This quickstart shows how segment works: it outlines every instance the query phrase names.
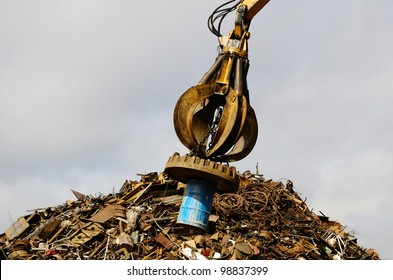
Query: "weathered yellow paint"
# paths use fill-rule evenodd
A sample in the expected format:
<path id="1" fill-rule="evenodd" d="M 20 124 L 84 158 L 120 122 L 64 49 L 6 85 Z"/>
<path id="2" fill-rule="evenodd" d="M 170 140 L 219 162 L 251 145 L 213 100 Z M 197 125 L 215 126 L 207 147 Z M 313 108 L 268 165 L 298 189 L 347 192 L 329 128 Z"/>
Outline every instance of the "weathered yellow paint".
<path id="1" fill-rule="evenodd" d="M 264 6 L 271 0 L 245 0 L 239 5 L 243 5 L 247 6 L 247 11 L 245 15 L 245 17 L 247 20 L 251 20 Z"/>

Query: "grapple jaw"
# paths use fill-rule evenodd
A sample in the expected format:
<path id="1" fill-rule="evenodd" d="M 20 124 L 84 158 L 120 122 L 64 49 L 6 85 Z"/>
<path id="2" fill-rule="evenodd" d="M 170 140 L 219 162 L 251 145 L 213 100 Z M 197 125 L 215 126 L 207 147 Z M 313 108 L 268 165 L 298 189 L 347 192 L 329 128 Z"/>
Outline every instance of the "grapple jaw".
<path id="1" fill-rule="evenodd" d="M 182 144 L 188 148 L 192 153 L 201 158 L 224 161 L 237 161 L 242 159 L 250 153 L 257 140 L 258 126 L 254 110 L 250 105 L 246 80 L 246 75 L 248 68 L 248 59 L 241 55 L 226 50 L 220 54 L 211 68 L 197 85 L 190 88 L 179 98 L 174 111 L 174 125 L 176 133 Z"/>
<path id="2" fill-rule="evenodd" d="M 257 140 L 258 128 L 257 120 L 253 108 L 249 105 L 245 96 L 238 96 L 234 90 L 230 89 L 227 95 L 221 95 L 214 92 L 214 85 L 200 85 L 192 87 L 181 96 L 175 107 L 174 114 L 174 125 L 176 133 L 181 142 L 185 146 L 194 154 L 199 157 L 207 159 L 218 159 L 224 161 L 237 161 L 242 159 L 250 153 L 254 146 Z"/>

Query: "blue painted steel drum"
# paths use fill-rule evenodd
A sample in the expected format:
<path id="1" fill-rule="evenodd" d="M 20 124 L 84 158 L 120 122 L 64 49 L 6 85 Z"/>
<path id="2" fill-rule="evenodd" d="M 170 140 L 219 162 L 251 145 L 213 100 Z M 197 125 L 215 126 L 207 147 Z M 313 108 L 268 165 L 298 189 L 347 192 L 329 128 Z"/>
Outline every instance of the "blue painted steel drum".
<path id="1" fill-rule="evenodd" d="M 200 228 L 205 229 L 207 228 L 215 190 L 215 186 L 212 184 L 207 182 L 196 180 L 188 180 L 186 185 L 182 202 L 177 220 L 177 223 L 188 225 Z"/>

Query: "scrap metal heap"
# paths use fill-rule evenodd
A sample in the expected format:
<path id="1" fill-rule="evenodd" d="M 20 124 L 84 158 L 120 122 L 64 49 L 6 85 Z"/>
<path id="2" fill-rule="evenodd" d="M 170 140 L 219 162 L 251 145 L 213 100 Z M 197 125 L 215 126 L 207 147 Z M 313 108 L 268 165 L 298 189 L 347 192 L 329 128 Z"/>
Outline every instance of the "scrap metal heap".
<path id="1" fill-rule="evenodd" d="M 72 259 L 91 260 L 98 260 L 207 259 L 211 260 L 220 259 L 232 260 L 239 259 L 318 259 L 380 259 L 376 250 L 363 248 L 357 244 L 357 239 L 338 222 L 329 220 L 327 216 L 314 214 L 307 206 L 304 200 L 297 194 L 291 181 L 279 182 L 264 179 L 261 175 L 248 172 L 239 175 L 238 191 L 231 193 L 216 192 L 207 228 L 205 230 L 176 223 L 185 187 L 184 184 L 172 178 L 165 172 L 142 175 L 139 181 L 126 181 L 117 193 L 96 196 L 86 195 L 73 191 L 76 199 L 67 201 L 61 205 L 34 210 L 28 215 L 18 218 L 0 237 L 0 254 L 2 259 L 45 260 L 68 260 Z"/>

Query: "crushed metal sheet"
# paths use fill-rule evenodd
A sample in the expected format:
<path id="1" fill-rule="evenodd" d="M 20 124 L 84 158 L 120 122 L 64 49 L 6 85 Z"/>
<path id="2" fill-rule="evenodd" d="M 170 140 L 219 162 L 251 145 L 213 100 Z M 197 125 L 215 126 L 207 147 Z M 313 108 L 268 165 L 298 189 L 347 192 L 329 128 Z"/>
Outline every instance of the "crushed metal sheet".
<path id="1" fill-rule="evenodd" d="M 90 218 L 90 221 L 101 223 L 104 223 L 111 218 L 116 217 L 120 217 L 124 218 L 126 217 L 125 212 L 126 212 L 126 208 L 120 205 L 108 205 Z"/>

